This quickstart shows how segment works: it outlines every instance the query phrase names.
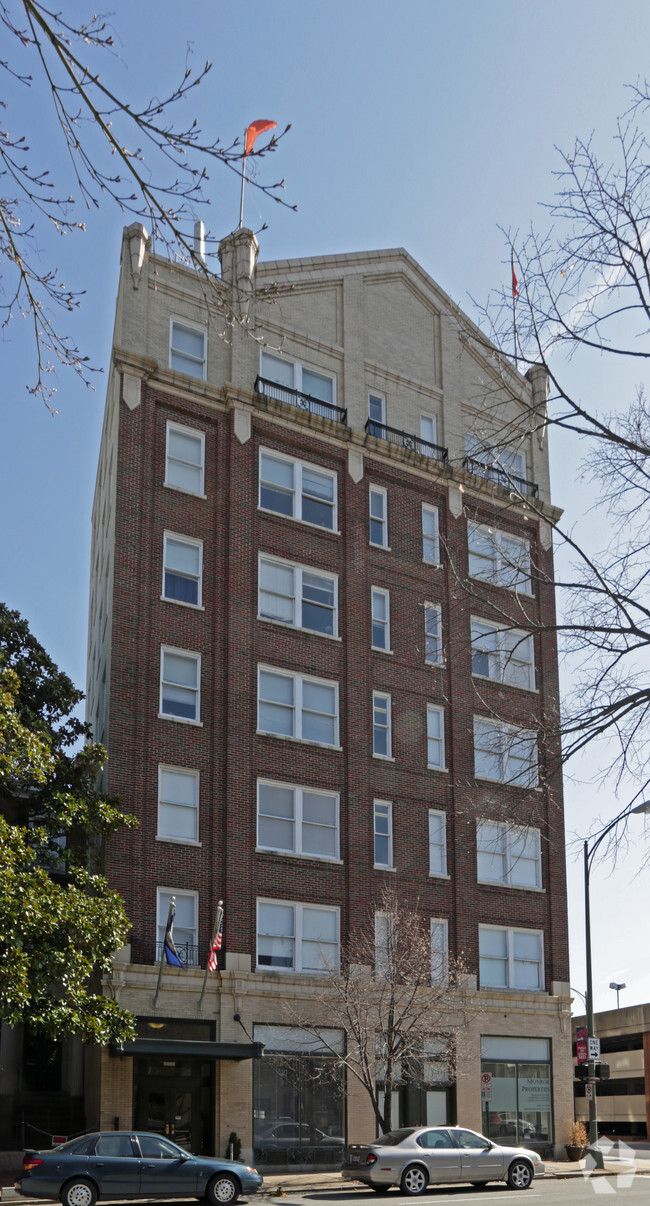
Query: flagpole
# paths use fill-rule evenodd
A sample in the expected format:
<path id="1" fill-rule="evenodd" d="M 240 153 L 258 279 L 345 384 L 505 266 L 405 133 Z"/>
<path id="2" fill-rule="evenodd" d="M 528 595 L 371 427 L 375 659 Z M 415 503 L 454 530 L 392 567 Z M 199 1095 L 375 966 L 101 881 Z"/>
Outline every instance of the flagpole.
<path id="1" fill-rule="evenodd" d="M 244 133 L 244 153 L 242 163 L 241 199 L 240 200 L 240 212 L 238 230 L 243 228 L 244 206 L 244 193 L 245 175 L 246 149 L 247 129 Z"/>
<path id="2" fill-rule="evenodd" d="M 517 345 L 516 309 L 516 302 L 517 292 L 515 287 L 514 256 L 514 248 L 511 248 L 511 274 L 513 305 L 513 347 L 515 368 L 518 368 Z"/>
<path id="3" fill-rule="evenodd" d="M 211 946 L 211 950 L 214 943 L 219 932 L 219 928 L 223 915 L 223 901 L 219 899 L 215 919 Z M 198 1009 L 202 1008 L 208 980 L 209 970 L 209 958 L 207 959 L 202 988 L 197 1007 Z"/>
<path id="4" fill-rule="evenodd" d="M 163 938 L 162 952 L 156 990 L 152 1002 L 152 1007 L 156 1008 L 160 992 L 165 955 L 165 943 Z M 175 897 L 171 896 L 166 932 L 169 928 L 175 908 Z"/>

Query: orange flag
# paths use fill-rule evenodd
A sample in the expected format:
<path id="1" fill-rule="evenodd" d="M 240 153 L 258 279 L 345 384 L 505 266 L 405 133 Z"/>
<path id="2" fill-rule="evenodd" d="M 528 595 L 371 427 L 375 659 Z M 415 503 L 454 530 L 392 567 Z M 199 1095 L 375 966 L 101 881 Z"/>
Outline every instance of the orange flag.
<path id="1" fill-rule="evenodd" d="M 252 150 L 257 137 L 264 132 L 276 128 L 278 122 L 264 119 L 259 119 L 251 124 L 246 130 L 245 139 L 245 149 L 244 156 L 248 155 Z"/>

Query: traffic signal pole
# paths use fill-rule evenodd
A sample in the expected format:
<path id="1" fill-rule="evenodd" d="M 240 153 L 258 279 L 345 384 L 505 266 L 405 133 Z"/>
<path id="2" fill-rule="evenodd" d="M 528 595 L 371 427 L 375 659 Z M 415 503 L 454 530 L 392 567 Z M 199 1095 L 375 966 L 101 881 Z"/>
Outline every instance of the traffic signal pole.
<path id="1" fill-rule="evenodd" d="M 590 866 L 590 854 L 587 841 L 584 841 L 584 857 L 585 911 L 586 979 L 587 1034 L 588 1048 L 588 1077 L 586 1083 L 586 1091 L 588 1098 L 588 1124 L 589 1152 L 595 1167 L 604 1168 L 603 1156 L 598 1144 L 596 1077 L 595 1062 L 591 1041 L 594 1036 L 594 1020 L 592 974 L 589 882 Z"/>

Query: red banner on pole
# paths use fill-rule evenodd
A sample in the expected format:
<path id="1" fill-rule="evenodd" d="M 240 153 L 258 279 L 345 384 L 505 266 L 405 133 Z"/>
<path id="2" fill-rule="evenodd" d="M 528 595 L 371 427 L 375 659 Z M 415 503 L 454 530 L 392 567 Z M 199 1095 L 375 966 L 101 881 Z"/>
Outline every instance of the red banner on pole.
<path id="1" fill-rule="evenodd" d="M 576 1029 L 576 1054 L 578 1064 L 583 1064 L 588 1062 L 588 1054 L 587 1031 L 586 1027 L 580 1027 Z"/>

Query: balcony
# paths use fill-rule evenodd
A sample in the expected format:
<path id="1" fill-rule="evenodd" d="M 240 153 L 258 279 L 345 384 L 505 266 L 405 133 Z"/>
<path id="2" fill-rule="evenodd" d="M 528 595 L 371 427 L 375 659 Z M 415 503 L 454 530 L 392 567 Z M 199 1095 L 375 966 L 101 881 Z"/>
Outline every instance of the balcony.
<path id="1" fill-rule="evenodd" d="M 448 457 L 448 452 L 447 448 L 432 443 L 418 436 L 379 423 L 369 418 L 364 426 L 367 434 L 381 440 L 384 440 L 398 447 L 415 452 L 421 456 L 430 458 L 446 464 Z"/>
<path id="2" fill-rule="evenodd" d="M 163 954 L 164 943 L 138 939 L 134 937 L 131 942 L 131 962 L 135 964 L 154 965 L 159 964 Z M 199 947 L 185 943 L 175 941 L 175 947 L 178 955 L 185 967 L 200 967 Z"/>
<path id="3" fill-rule="evenodd" d="M 495 465 L 491 465 L 472 457 L 465 457 L 463 461 L 463 467 L 474 476 L 494 482 L 510 492 L 514 488 L 518 493 L 534 498 L 538 498 L 538 483 L 526 480 Z"/>
<path id="4" fill-rule="evenodd" d="M 308 394 L 302 393 L 294 389 L 264 378 L 258 375 L 255 382 L 255 392 L 264 397 L 289 405 L 330 420 L 336 423 L 347 425 L 347 410 L 339 407 Z"/>

